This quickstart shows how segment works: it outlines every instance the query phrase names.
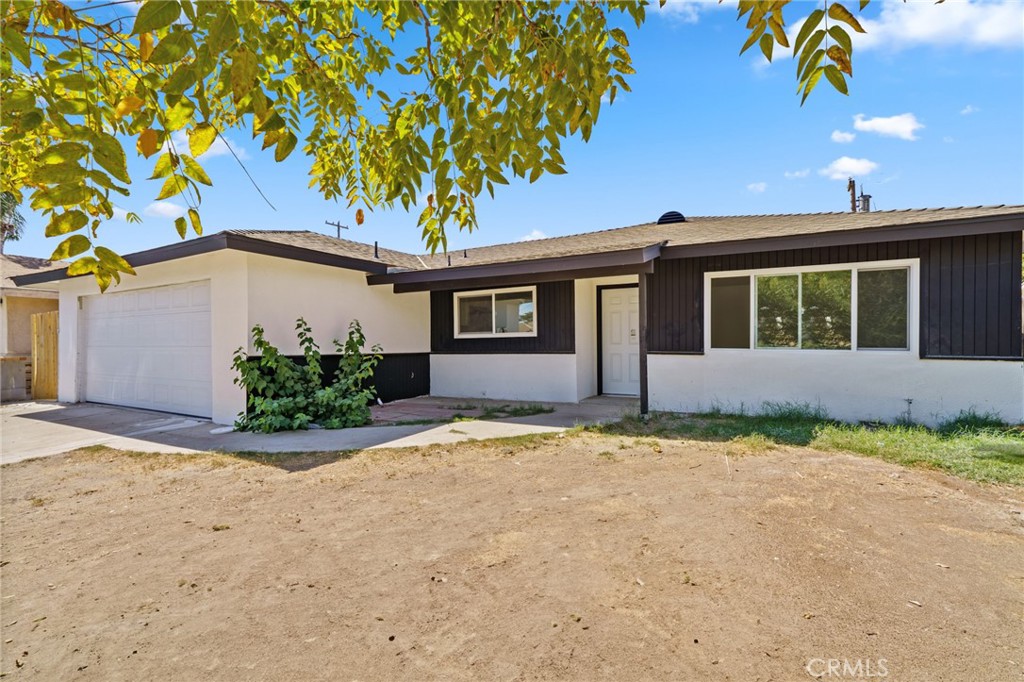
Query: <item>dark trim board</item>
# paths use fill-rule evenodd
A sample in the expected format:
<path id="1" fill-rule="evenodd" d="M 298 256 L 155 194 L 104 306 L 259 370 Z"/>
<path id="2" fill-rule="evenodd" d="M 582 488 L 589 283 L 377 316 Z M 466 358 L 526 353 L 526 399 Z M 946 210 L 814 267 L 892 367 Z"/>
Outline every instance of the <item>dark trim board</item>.
<path id="1" fill-rule="evenodd" d="M 622 283 L 624 284 L 602 285 L 596 285 L 596 320 L 597 324 L 596 335 L 597 344 L 596 359 L 597 395 L 603 395 L 603 317 L 602 319 L 603 309 L 602 294 L 604 290 L 634 288 L 638 287 L 639 283 Z"/>
<path id="2" fill-rule="evenodd" d="M 431 291 L 430 296 L 430 326 L 431 352 L 438 354 L 554 354 L 575 352 L 575 283 L 571 279 L 555 282 L 543 282 L 536 285 L 535 311 L 537 326 L 537 337 L 515 337 L 455 338 L 453 291 Z"/>
<path id="3" fill-rule="evenodd" d="M 423 353 L 405 353 L 383 354 L 375 370 L 372 384 L 375 388 L 379 399 L 384 403 L 430 394 L 430 353 Z M 337 354 L 322 354 L 321 359 L 322 373 L 322 381 L 325 387 L 330 384 L 339 365 L 341 356 Z M 302 366 L 306 365 L 303 355 L 288 355 L 287 357 Z M 250 361 L 260 356 L 249 356 Z"/>
<path id="4" fill-rule="evenodd" d="M 983 218 L 949 220 L 910 225 L 853 230 L 718 242 L 703 244 L 667 246 L 662 249 L 661 258 L 665 260 L 687 258 L 744 254 L 775 250 L 786 250 L 879 244 L 902 241 L 960 236 L 970 236 L 1006 232 L 1020 232 L 1023 226 L 1020 217 L 998 216 Z"/>
<path id="5" fill-rule="evenodd" d="M 472 289 L 480 289 L 501 288 L 511 286 L 539 284 L 544 282 L 563 281 L 567 278 L 582 279 L 627 275 L 636 275 L 653 272 L 655 261 L 651 260 L 639 266 L 633 265 L 617 267 L 576 270 L 566 270 L 553 272 L 499 277 L 488 277 L 460 280 L 449 280 L 425 283 L 409 284 L 395 283 L 392 291 L 397 294 L 424 291 L 462 291 Z"/>

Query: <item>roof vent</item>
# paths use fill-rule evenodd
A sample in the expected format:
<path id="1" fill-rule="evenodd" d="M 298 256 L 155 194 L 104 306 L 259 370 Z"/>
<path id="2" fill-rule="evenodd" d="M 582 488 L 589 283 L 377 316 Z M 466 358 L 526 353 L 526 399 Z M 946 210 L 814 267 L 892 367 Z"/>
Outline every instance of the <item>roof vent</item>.
<path id="1" fill-rule="evenodd" d="M 685 216 L 677 211 L 668 211 L 660 216 L 657 222 L 658 225 L 687 222 Z"/>

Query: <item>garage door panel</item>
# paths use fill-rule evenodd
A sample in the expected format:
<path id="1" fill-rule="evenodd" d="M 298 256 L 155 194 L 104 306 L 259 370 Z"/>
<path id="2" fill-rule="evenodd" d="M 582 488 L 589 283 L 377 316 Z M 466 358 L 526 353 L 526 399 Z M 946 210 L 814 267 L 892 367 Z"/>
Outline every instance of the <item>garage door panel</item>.
<path id="1" fill-rule="evenodd" d="M 99 295 L 83 300 L 83 337 L 81 349 L 85 400 L 204 416 L 212 414 L 211 353 L 211 328 L 209 282 Z"/>

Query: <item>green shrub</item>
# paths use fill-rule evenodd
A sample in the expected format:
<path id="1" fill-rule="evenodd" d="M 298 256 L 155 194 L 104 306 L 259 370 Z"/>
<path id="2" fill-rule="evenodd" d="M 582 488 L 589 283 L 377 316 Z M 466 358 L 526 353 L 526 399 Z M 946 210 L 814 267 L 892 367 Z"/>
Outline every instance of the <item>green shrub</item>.
<path id="1" fill-rule="evenodd" d="M 331 429 L 361 426 L 371 421 L 369 405 L 376 393 L 370 384 L 376 366 L 381 358 L 379 345 L 372 346 L 369 354 L 364 353 L 365 338 L 358 320 L 351 322 L 345 344 L 333 339 L 336 351 L 341 356 L 338 368 L 330 384 L 324 385 L 320 350 L 313 338 L 311 329 L 302 317 L 296 323 L 297 338 L 306 364 L 301 364 L 281 354 L 277 347 L 267 341 L 261 324 L 254 326 L 252 330 L 254 351 L 258 356 L 250 360 L 244 347 L 235 350 L 232 366 L 239 373 L 233 382 L 247 391 L 247 409 L 235 422 L 236 429 L 266 433 L 306 429 L 312 424 Z"/>

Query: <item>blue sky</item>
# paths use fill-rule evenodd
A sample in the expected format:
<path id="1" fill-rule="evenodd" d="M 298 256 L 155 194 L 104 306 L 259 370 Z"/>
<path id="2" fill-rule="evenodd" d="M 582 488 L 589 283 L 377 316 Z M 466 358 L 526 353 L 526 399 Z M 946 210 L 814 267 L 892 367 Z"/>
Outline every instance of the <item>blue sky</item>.
<path id="1" fill-rule="evenodd" d="M 854 76 L 849 97 L 837 94 L 823 81 L 801 109 L 796 95 L 795 62 L 783 53 L 769 66 L 755 47 L 742 57 L 736 55 L 747 34 L 735 18 L 735 2 L 712 2 L 671 2 L 665 9 L 650 9 L 647 24 L 630 35 L 635 68 L 631 93 L 621 93 L 612 106 L 604 108 L 590 143 L 568 140 L 563 149 L 568 174 L 498 188 L 496 199 L 478 198 L 479 230 L 469 234 L 450 231 L 449 249 L 604 229 L 650 221 L 669 209 L 692 215 L 794 213 L 847 210 L 846 177 L 853 174 L 881 209 L 1024 203 L 1024 1 L 873 2 L 865 12 L 868 36 L 854 36 Z M 352 226 L 341 236 L 407 251 L 422 252 L 415 212 L 376 210 L 357 228 L 353 209 L 325 200 L 307 186 L 309 161 L 298 152 L 279 165 L 242 131 L 229 131 L 228 138 L 277 211 L 263 202 L 221 143 L 202 160 L 215 185 L 204 190 L 201 210 L 207 234 L 226 229 L 305 229 L 334 234 L 325 219 Z M 160 183 L 139 180 L 117 206 L 142 215 L 142 225 L 113 220 L 101 228 L 100 242 L 124 254 L 177 241 L 172 219 L 185 209 L 177 202 L 154 202 Z M 47 257 L 59 241 L 43 237 L 44 218 L 25 210 L 28 226 L 22 241 L 7 244 L 7 252 Z M 793 24 L 817 5 L 796 1 L 787 11 Z M 132 177 L 147 178 L 153 161 L 130 161 Z"/>

